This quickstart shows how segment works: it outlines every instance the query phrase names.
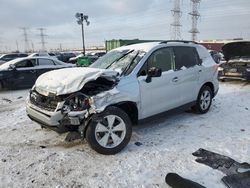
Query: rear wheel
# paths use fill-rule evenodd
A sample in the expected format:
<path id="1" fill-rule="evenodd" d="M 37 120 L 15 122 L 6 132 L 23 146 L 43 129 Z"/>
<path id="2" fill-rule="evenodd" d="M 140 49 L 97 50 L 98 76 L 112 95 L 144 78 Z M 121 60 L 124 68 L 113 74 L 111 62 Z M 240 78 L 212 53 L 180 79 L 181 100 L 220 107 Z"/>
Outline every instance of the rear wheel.
<path id="1" fill-rule="evenodd" d="M 131 137 L 132 131 L 132 125 L 130 119 L 126 113 L 122 110 L 120 108 L 114 107 L 108 107 L 103 113 L 99 114 L 97 120 L 92 120 L 89 125 L 86 132 L 86 138 L 88 142 L 92 149 L 101 154 L 108 155 L 112 155 L 117 153 L 121 151 L 128 143 Z"/>
<path id="2" fill-rule="evenodd" d="M 211 106 L 212 102 L 212 91 L 210 87 L 208 86 L 203 86 L 200 91 L 197 99 L 196 104 L 193 108 L 195 111 L 201 114 L 204 114 L 208 112 Z"/>

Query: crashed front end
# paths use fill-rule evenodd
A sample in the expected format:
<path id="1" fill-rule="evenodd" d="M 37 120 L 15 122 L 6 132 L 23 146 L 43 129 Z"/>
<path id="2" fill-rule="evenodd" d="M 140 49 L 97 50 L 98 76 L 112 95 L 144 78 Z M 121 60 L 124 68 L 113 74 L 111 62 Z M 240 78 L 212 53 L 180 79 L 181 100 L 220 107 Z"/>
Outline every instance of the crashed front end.
<path id="1" fill-rule="evenodd" d="M 248 41 L 239 41 L 241 42 L 237 42 L 229 43 L 227 44 L 222 47 L 223 52 L 226 62 L 220 65 L 218 69 L 218 75 L 219 79 L 223 80 L 226 79 L 237 79 L 250 81 L 250 42 Z"/>
<path id="2" fill-rule="evenodd" d="M 109 103 L 112 103 L 109 96 L 114 95 L 119 93 L 115 87 L 118 82 L 118 78 L 114 76 L 96 73 L 85 82 L 83 80 L 79 81 L 74 83 L 81 89 L 75 88 L 72 93 L 70 89 L 65 89 L 60 92 L 51 92 L 43 87 L 39 87 L 39 80 L 31 90 L 28 98 L 26 108 L 27 114 L 29 118 L 38 123 L 43 127 L 49 128 L 59 133 L 62 133 L 70 131 L 78 131 L 82 133 L 86 126 L 92 115 L 99 112 L 103 110 L 104 106 L 100 106 L 109 101 L 106 100 L 110 100 Z"/>
<path id="3" fill-rule="evenodd" d="M 249 60 L 244 60 L 240 59 L 238 60 L 230 61 L 219 66 L 218 73 L 219 79 L 237 79 L 250 81 L 250 57 Z"/>

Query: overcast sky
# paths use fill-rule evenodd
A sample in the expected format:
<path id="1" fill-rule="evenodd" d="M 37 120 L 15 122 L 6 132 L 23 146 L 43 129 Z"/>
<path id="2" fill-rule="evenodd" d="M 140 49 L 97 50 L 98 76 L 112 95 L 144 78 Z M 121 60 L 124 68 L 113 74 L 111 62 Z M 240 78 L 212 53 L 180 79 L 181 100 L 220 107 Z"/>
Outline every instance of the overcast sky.
<path id="1" fill-rule="evenodd" d="M 47 49 L 56 48 L 61 44 L 63 48 L 81 48 L 81 31 L 80 26 L 76 24 L 75 12 L 82 12 L 88 15 L 91 23 L 85 30 L 86 40 L 87 46 L 103 45 L 105 40 L 114 39 L 169 39 L 171 35 L 170 30 L 170 25 L 173 20 L 170 10 L 173 8 L 173 0 L 71 0 L 0 0 L 0 51 L 17 49 L 16 44 L 17 42 L 20 50 L 24 50 L 24 42 L 21 27 L 28 27 L 29 47 L 33 44 L 36 50 L 41 49 L 38 27 L 46 28 L 46 45 Z M 250 39 L 250 0 L 202 0 L 199 9 L 201 16 L 198 26 L 200 33 L 198 37 L 199 40 L 208 39 L 225 39 L 242 37 L 246 39 Z M 183 0 L 181 5 L 183 13 L 181 21 L 182 25 L 182 35 L 183 39 L 191 39 L 191 35 L 187 32 L 191 29 L 191 19 L 188 14 L 191 10 L 190 0 Z"/>

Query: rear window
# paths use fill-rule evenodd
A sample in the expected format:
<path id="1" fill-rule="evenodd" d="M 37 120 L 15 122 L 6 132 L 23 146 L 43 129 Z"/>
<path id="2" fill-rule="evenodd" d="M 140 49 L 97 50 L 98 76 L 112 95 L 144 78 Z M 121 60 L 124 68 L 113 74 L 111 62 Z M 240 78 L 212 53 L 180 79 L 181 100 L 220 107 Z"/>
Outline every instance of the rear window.
<path id="1" fill-rule="evenodd" d="M 183 68 L 189 68 L 199 64 L 199 59 L 198 54 L 195 48 L 193 47 L 174 47 L 175 59 L 175 70 L 179 70 Z"/>
<path id="2" fill-rule="evenodd" d="M 38 62 L 39 62 L 39 66 L 44 66 L 51 65 L 55 65 L 53 61 L 49 59 L 39 59 Z"/>

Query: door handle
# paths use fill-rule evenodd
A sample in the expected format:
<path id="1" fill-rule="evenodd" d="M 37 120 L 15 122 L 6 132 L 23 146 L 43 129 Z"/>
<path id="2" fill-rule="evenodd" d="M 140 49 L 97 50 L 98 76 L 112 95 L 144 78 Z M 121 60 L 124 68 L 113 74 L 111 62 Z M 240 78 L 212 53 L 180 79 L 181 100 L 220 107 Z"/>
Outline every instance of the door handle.
<path id="1" fill-rule="evenodd" d="M 29 72 L 33 73 L 36 73 L 36 70 L 32 70 Z"/>
<path id="2" fill-rule="evenodd" d="M 175 77 L 171 80 L 174 82 L 178 82 L 178 77 Z"/>

